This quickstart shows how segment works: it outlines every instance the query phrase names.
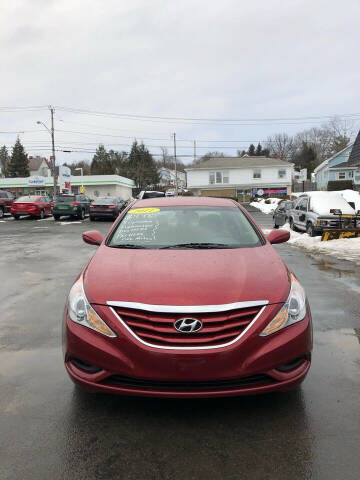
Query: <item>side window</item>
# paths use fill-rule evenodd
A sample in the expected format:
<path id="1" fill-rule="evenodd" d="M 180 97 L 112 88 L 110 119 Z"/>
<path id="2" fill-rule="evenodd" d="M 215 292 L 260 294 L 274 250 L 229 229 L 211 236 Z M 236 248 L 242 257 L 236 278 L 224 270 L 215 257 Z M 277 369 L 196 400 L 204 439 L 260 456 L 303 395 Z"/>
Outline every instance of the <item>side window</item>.
<path id="1" fill-rule="evenodd" d="M 299 205 L 301 211 L 307 211 L 307 206 L 308 200 L 309 199 L 306 198 L 302 199 Z"/>

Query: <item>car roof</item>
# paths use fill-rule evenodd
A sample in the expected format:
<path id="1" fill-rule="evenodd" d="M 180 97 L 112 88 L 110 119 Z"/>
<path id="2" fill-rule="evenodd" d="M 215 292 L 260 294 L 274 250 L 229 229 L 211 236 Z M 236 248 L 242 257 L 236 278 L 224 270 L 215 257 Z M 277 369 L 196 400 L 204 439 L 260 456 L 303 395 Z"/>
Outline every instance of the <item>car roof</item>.
<path id="1" fill-rule="evenodd" d="M 136 201 L 134 205 L 138 208 L 143 207 L 155 206 L 153 207 L 170 206 L 196 206 L 233 207 L 237 206 L 236 202 L 230 199 L 218 198 L 213 197 L 179 196 L 175 196 L 173 197 L 158 197 L 146 199 L 141 199 Z"/>

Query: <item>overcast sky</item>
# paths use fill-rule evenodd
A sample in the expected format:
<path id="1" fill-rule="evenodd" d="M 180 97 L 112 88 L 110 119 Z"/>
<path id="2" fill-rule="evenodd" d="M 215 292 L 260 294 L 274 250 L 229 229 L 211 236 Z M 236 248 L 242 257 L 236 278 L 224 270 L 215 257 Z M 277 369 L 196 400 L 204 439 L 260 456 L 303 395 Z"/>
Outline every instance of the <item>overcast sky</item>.
<path id="1" fill-rule="evenodd" d="M 360 92 L 359 32 L 360 0 L 254 0 L 247 2 L 236 0 L 180 0 L 3 0 L 0 9 L 1 72 L 0 79 L 0 107 L 54 106 L 124 114 L 192 118 L 247 119 L 288 118 L 360 113 Z M 94 149 L 99 142 L 116 149 L 127 150 L 133 138 L 153 138 L 157 140 L 144 140 L 152 152 L 159 153 L 158 145 L 171 146 L 170 134 L 175 131 L 179 140 L 179 154 L 192 155 L 192 139 L 197 140 L 199 154 L 216 149 L 233 156 L 238 148 L 248 147 L 249 141 L 258 142 L 277 132 L 293 132 L 318 124 L 323 120 L 312 120 L 270 122 L 244 121 L 227 122 L 233 124 L 153 120 L 144 121 L 72 113 L 56 108 L 56 141 L 59 148 Z M 49 155 L 50 135 L 35 122 L 39 120 L 49 123 L 48 110 L 0 112 L 0 132 L 26 131 L 20 136 L 29 154 Z M 57 153 L 58 162 L 92 158 L 92 153 Z M 0 144 L 13 144 L 17 133 L 0 133 Z"/>

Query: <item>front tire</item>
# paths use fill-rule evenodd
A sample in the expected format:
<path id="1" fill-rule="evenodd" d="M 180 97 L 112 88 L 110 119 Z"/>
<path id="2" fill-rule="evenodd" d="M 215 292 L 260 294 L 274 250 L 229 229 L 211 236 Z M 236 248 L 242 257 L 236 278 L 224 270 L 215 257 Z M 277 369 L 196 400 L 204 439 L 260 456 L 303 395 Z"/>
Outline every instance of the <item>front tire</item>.
<path id="1" fill-rule="evenodd" d="M 314 230 L 313 225 L 310 223 L 308 223 L 306 227 L 306 233 L 311 237 L 315 237 L 316 235 L 315 231 Z"/>
<path id="2" fill-rule="evenodd" d="M 45 217 L 45 213 L 44 210 L 41 210 L 39 218 L 42 219 L 46 218 Z"/>
<path id="3" fill-rule="evenodd" d="M 19 218 L 19 215 L 13 215 L 13 216 L 15 220 L 19 220 L 20 216 Z"/>
<path id="4" fill-rule="evenodd" d="M 85 219 L 85 211 L 82 209 L 79 216 L 80 219 L 83 220 Z"/>
<path id="5" fill-rule="evenodd" d="M 53 215 L 54 220 L 56 221 L 60 220 L 60 215 Z"/>
<path id="6" fill-rule="evenodd" d="M 96 217 L 90 216 L 89 217 L 90 221 L 95 221 L 96 219 Z"/>
<path id="7" fill-rule="evenodd" d="M 289 222 L 290 226 L 290 229 L 296 232 L 298 231 L 294 224 L 294 222 L 292 218 L 291 217 Z"/>
<path id="8" fill-rule="evenodd" d="M 0 208 L 0 218 L 3 218 L 4 216 L 4 210 L 1 206 Z"/>

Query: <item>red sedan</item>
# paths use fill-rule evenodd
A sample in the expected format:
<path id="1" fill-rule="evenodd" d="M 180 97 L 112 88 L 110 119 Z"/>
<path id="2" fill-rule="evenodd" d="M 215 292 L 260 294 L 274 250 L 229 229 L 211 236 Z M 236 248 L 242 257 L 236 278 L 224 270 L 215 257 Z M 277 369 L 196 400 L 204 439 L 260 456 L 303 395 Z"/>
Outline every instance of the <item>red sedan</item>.
<path id="1" fill-rule="evenodd" d="M 29 216 L 38 218 L 43 219 L 47 215 L 51 215 L 51 202 L 49 198 L 45 196 L 24 196 L 17 199 L 12 205 L 11 209 L 11 213 L 17 221 L 21 216 Z"/>
<path id="2" fill-rule="evenodd" d="M 312 344 L 311 312 L 303 287 L 281 259 L 271 244 L 285 242 L 289 237 L 289 232 L 275 229 L 266 237 L 245 210 L 233 200 L 198 197 L 166 197 L 138 201 L 127 207 L 115 223 L 104 240 L 98 231 L 84 232 L 84 242 L 100 246 L 71 289 L 64 314 L 64 357 L 66 369 L 73 381 L 88 390 L 129 395 L 179 397 L 223 396 L 253 394 L 292 389 L 300 384 L 310 368 Z"/>

